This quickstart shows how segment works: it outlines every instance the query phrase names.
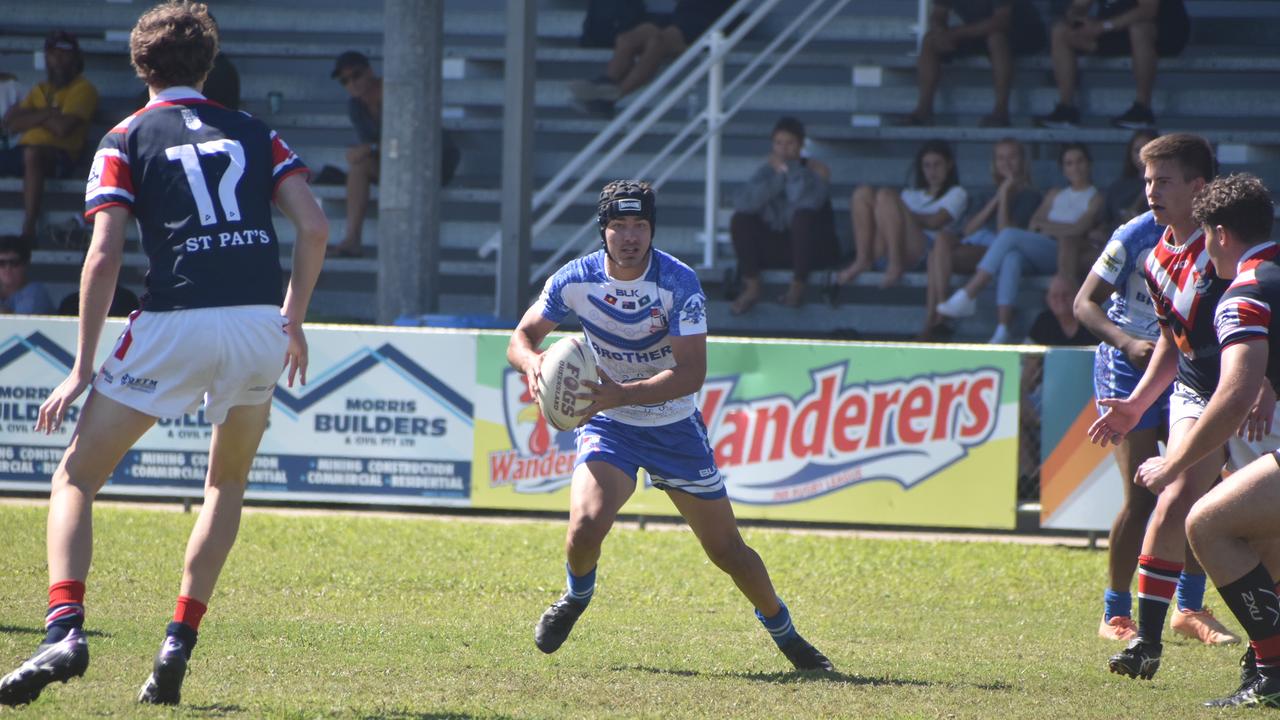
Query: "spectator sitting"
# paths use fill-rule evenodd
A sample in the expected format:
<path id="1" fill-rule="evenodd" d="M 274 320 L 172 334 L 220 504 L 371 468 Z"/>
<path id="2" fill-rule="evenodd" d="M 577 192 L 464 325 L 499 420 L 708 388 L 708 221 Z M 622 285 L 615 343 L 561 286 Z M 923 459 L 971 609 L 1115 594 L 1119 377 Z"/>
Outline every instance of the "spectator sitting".
<path id="1" fill-rule="evenodd" d="M 0 237 L 0 314 L 24 314 L 45 315 L 54 313 L 54 306 L 47 290 L 40 282 L 28 282 L 27 274 L 31 257 L 31 248 L 24 238 L 10 235 Z"/>
<path id="2" fill-rule="evenodd" d="M 990 342 L 1000 344 L 1012 341 L 1012 318 L 1024 264 L 1037 273 L 1060 273 L 1067 288 L 1077 281 L 1084 236 L 1097 222 L 1103 207 L 1103 198 L 1091 182 L 1091 161 L 1086 147 L 1079 143 L 1067 143 L 1060 153 L 1059 164 L 1069 185 L 1049 191 L 1025 230 L 1009 227 L 1000 231 L 978 265 L 977 271 L 967 285 L 958 290 L 936 308 L 940 315 L 951 318 L 961 318 L 973 315 L 976 309 L 976 295 L 996 278 L 998 324 Z"/>
<path id="3" fill-rule="evenodd" d="M 348 104 L 349 118 L 356 132 L 359 143 L 347 149 L 349 169 L 346 179 L 347 202 L 346 229 L 343 239 L 330 248 L 330 254 L 340 257 L 358 257 L 362 255 L 362 225 L 367 213 L 371 185 L 378 180 L 380 159 L 378 146 L 381 131 L 383 88 L 382 79 L 374 73 L 367 57 L 356 51 L 346 51 L 337 58 L 331 77 L 337 79 L 351 96 Z M 461 158 L 461 151 L 448 133 L 442 133 L 441 143 L 442 161 L 441 167 L 442 185 L 447 185 L 453 177 Z"/>
<path id="4" fill-rule="evenodd" d="M 1113 230 L 1148 210 L 1140 151 L 1145 144 L 1159 136 L 1155 129 L 1141 129 L 1134 132 L 1127 145 L 1121 176 L 1108 185 L 1104 194 L 1105 200 L 1105 228 L 1108 239 Z"/>
<path id="5" fill-rule="evenodd" d="M 971 273 L 977 268 L 977 263 L 1000 231 L 1007 227 L 1026 228 L 1042 199 L 1042 194 L 1031 185 L 1026 147 L 1016 139 L 1008 138 L 994 144 L 991 168 L 995 189 L 987 199 L 975 204 L 964 225 L 962 239 L 952 231 L 940 232 L 926 260 L 926 320 L 919 340 L 934 340 L 950 334 L 951 328 L 936 311 L 936 305 L 949 296 L 952 272 Z"/>
<path id="6" fill-rule="evenodd" d="M 63 178 L 69 176 L 80 158 L 89 123 L 96 110 L 98 99 L 97 89 L 83 76 L 84 62 L 76 36 L 61 30 L 50 33 L 44 44 L 47 80 L 36 85 L 18 105 L 9 109 L 2 121 L 7 133 L 23 132 L 16 146 L 0 151 L 0 176 L 23 177 L 24 218 L 21 233 L 33 247 L 46 177 Z"/>
<path id="7" fill-rule="evenodd" d="M 792 267 L 793 277 L 789 289 L 778 301 L 789 307 L 799 307 L 803 302 L 809 272 L 814 266 L 833 263 L 839 255 L 829 194 L 830 169 L 819 161 L 800 156 L 806 134 L 803 124 L 793 117 L 782 117 L 772 130 L 772 150 L 766 161 L 747 182 L 740 195 L 729 227 L 738 260 L 738 270 L 745 286 L 730 308 L 734 315 L 745 313 L 758 301 L 761 293 L 760 269 L 764 267 Z"/>
<path id="8" fill-rule="evenodd" d="M 650 82 L 658 73 L 663 64 L 679 56 L 725 12 L 734 4 L 732 0 L 678 0 L 672 13 L 647 13 L 643 22 L 617 35 L 612 56 L 602 77 L 570 83 L 575 108 L 585 113 L 610 116 L 616 102 Z"/>
<path id="9" fill-rule="evenodd" d="M 1067 294 L 1074 290 L 1079 291 L 1079 283 L 1071 283 L 1061 275 L 1053 275 L 1048 292 L 1044 293 L 1044 301 L 1049 306 L 1039 314 L 1027 335 L 1027 340 L 1038 345 L 1097 345 L 1100 340 L 1076 318 L 1073 308 L 1074 297 Z"/>
<path id="10" fill-rule="evenodd" d="M 1099 0 L 1097 17 L 1089 16 L 1093 0 L 1070 0 L 1063 16 L 1054 23 L 1051 34 L 1051 48 L 1055 79 L 1059 96 L 1058 104 L 1050 114 L 1036 117 L 1035 122 L 1042 127 L 1069 128 L 1080 125 L 1080 113 L 1075 104 L 1078 70 L 1075 59 L 1079 53 L 1095 53 L 1105 56 L 1131 55 L 1136 89 L 1136 100 L 1126 112 L 1110 121 L 1117 127 L 1133 129 L 1156 127 L 1156 120 L 1151 107 L 1158 57 L 1177 56 L 1186 45 L 1190 34 L 1190 22 L 1183 0 Z"/>
<path id="11" fill-rule="evenodd" d="M 968 203 L 968 193 L 959 184 L 958 173 L 949 144 L 941 140 L 929 140 L 919 149 L 912 167 L 912 187 L 900 190 L 887 187 L 876 188 L 866 185 L 857 187 L 850 198 L 856 260 L 833 279 L 839 286 L 851 283 L 863 272 L 883 264 L 885 271 L 880 287 L 886 288 L 897 284 L 906 270 L 918 266 L 938 233 L 951 227 L 963 215 Z"/>
<path id="12" fill-rule="evenodd" d="M 918 100 L 916 108 L 906 119 L 907 125 L 932 125 L 934 96 L 939 80 L 942 62 L 957 56 L 988 54 L 992 67 L 994 94 L 993 111 L 978 122 L 981 127 L 1006 127 L 1010 125 L 1009 98 L 1013 76 L 1013 56 L 1039 53 L 1046 45 L 1045 28 L 1036 9 L 1029 0 L 933 0 L 929 16 L 929 29 L 923 38 L 917 61 Z M 949 15 L 953 10 L 963 23 L 949 26 Z"/>

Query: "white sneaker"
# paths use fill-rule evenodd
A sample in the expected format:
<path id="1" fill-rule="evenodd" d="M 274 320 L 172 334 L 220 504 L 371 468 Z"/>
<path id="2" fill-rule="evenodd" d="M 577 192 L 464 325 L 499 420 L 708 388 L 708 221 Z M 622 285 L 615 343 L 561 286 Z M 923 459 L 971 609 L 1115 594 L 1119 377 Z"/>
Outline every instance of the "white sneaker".
<path id="1" fill-rule="evenodd" d="M 989 341 L 989 344 L 1010 344 L 1012 341 L 1012 336 L 1007 326 L 1002 324 L 996 327 L 996 329 Z"/>
<path id="2" fill-rule="evenodd" d="M 945 301 L 937 304 L 936 309 L 939 314 L 951 318 L 965 318 L 973 315 L 976 310 L 976 299 L 969 296 L 963 288 L 957 290 Z"/>

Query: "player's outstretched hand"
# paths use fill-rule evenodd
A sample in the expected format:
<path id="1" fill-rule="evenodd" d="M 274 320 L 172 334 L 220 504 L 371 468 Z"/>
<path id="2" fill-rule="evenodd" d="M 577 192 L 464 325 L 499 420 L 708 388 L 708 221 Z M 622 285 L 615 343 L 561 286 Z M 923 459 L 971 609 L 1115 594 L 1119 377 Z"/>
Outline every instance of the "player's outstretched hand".
<path id="1" fill-rule="evenodd" d="M 1238 431 L 1237 435 L 1251 442 L 1261 441 L 1271 433 L 1274 415 L 1277 402 L 1276 395 L 1269 382 L 1264 382 L 1258 398 L 1250 410 Z"/>
<path id="2" fill-rule="evenodd" d="M 41 405 L 35 427 L 36 431 L 50 434 L 58 430 L 69 408 L 91 383 L 92 377 L 92 372 L 88 370 L 80 371 L 73 369 L 72 373 L 55 388 Z"/>
<path id="3" fill-rule="evenodd" d="M 287 322 L 283 328 L 288 336 L 288 344 L 284 364 L 287 371 L 287 381 L 288 387 L 292 388 L 296 377 L 302 385 L 306 385 L 306 374 L 308 363 L 308 347 L 304 332 L 300 323 L 294 322 Z"/>
<path id="4" fill-rule="evenodd" d="M 577 398 L 592 400 L 590 404 L 579 410 L 577 414 L 582 417 L 584 422 L 598 412 L 627 404 L 622 386 L 612 380 L 602 368 L 597 365 L 597 374 L 600 382 L 583 381 L 581 385 L 589 390 L 577 394 Z"/>
<path id="5" fill-rule="evenodd" d="M 1108 443 L 1117 444 L 1122 440 L 1124 436 L 1134 428 L 1141 417 L 1142 411 L 1131 400 L 1115 398 L 1098 400 L 1098 404 L 1108 409 L 1089 429 L 1090 441 L 1105 448 Z"/>
<path id="6" fill-rule="evenodd" d="M 1177 473 L 1175 469 L 1169 465 L 1166 458 L 1162 456 L 1156 456 L 1148 459 L 1141 464 L 1134 478 L 1135 483 L 1157 494 L 1172 482 L 1176 477 Z"/>

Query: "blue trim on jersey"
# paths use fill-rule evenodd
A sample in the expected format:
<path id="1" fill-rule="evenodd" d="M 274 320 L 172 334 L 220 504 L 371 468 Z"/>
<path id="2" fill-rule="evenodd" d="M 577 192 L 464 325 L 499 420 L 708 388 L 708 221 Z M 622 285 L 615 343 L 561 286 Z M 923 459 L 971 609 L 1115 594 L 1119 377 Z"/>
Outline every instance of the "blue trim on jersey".
<path id="1" fill-rule="evenodd" d="M 647 349 L 659 343 L 666 338 L 669 332 L 669 327 L 639 340 L 630 340 L 603 330 L 597 326 L 579 317 L 580 322 L 586 332 L 609 344 L 622 349 L 637 351 Z"/>
<path id="2" fill-rule="evenodd" d="M 642 321 L 650 317 L 650 308 L 656 306 L 656 302 L 633 312 L 622 311 L 593 295 L 588 295 L 587 299 L 593 307 L 601 311 L 611 318 L 617 321 L 628 324 L 634 324 Z"/>

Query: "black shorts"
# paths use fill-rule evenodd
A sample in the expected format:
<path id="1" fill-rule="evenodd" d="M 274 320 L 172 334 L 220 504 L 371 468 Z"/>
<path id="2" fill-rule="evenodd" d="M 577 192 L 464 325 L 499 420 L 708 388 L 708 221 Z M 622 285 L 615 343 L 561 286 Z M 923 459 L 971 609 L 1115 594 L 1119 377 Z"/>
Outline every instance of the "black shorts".
<path id="1" fill-rule="evenodd" d="M 1045 50 L 1047 45 L 1047 39 L 1043 26 L 1036 25 L 1024 29 L 1015 27 L 1010 29 L 1009 38 L 1012 53 L 1016 56 L 1025 56 L 1037 54 Z M 977 38 L 966 38 L 959 41 L 955 50 L 942 56 L 945 61 L 956 57 L 985 56 L 989 54 L 986 36 Z"/>
<path id="2" fill-rule="evenodd" d="M 727 3 L 720 0 L 687 0 L 678 3 L 671 13 L 648 13 L 646 20 L 661 28 L 673 26 L 679 30 L 686 45 L 692 45 L 727 9 L 733 3 Z"/>
<path id="3" fill-rule="evenodd" d="M 1179 55 L 1188 42 L 1190 34 L 1190 21 L 1183 0 L 1161 0 L 1156 20 L 1157 30 L 1156 50 L 1159 57 L 1173 57 Z M 1123 29 L 1102 34 L 1099 38 L 1096 54 L 1103 56 L 1126 56 L 1131 54 L 1131 44 L 1128 29 Z M 1098 19 L 1102 20 L 1128 11 L 1130 7 L 1123 4 L 1112 5 L 1108 12 L 1100 15 Z"/>

